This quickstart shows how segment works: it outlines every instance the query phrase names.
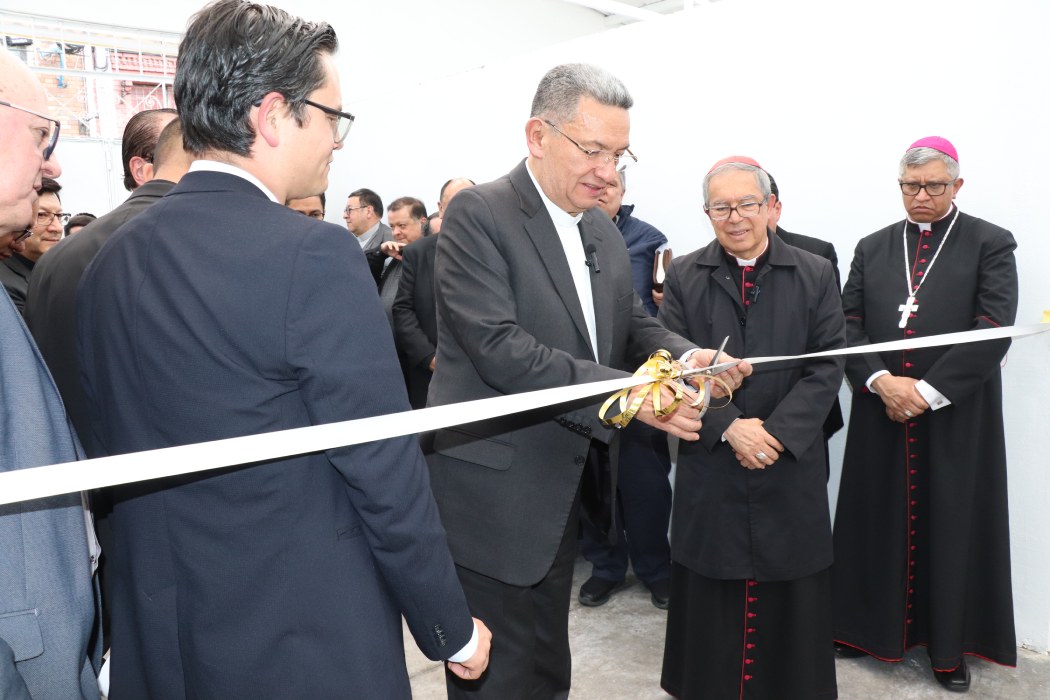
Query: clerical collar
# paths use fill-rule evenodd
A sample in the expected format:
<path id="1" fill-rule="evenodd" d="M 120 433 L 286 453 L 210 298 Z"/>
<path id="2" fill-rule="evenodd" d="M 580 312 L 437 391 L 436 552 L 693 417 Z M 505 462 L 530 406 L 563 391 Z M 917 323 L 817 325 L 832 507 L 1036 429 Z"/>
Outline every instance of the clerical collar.
<path id="1" fill-rule="evenodd" d="M 754 267 L 761 258 L 768 252 L 769 244 L 769 238 L 767 237 L 763 249 L 755 258 L 749 259 L 743 259 L 730 255 L 731 258 L 734 259 L 739 267 Z"/>
<path id="2" fill-rule="evenodd" d="M 532 171 L 527 160 L 526 163 L 526 169 L 550 216 L 556 228 L 572 225 L 578 225 L 583 216 L 582 212 L 574 216 L 562 209 L 547 197 Z"/>
<path id="3" fill-rule="evenodd" d="M 908 222 L 917 226 L 920 232 L 932 231 L 934 223 L 940 223 L 952 215 L 956 208 L 954 203 L 944 215 L 934 222 L 916 222 L 910 219 L 910 217 L 907 218 Z"/>
<path id="4" fill-rule="evenodd" d="M 189 168 L 189 172 L 208 171 L 219 172 L 236 176 L 246 180 L 257 187 L 272 201 L 279 204 L 284 204 L 278 201 L 274 194 L 255 176 L 242 168 L 229 163 L 205 159 L 200 159 L 192 162 Z"/>

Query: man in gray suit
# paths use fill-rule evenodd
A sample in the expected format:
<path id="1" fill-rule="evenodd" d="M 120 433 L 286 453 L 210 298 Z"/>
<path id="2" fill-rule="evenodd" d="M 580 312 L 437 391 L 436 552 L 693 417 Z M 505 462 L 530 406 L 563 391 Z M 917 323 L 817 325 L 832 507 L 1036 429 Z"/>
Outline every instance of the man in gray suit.
<path id="1" fill-rule="evenodd" d="M 390 227 L 380 221 L 383 210 L 382 200 L 373 190 L 362 188 L 351 193 L 348 197 L 344 212 L 344 219 L 348 229 L 357 239 L 363 251 L 377 250 L 382 243 L 394 240 Z"/>
<path id="2" fill-rule="evenodd" d="M 0 507 L 0 698 L 7 700 L 62 700 L 100 697 L 95 675 L 99 659 L 93 568 L 97 553 L 81 494 L 75 493 Z M 0 294 L 0 432 L 0 472 L 76 460 L 81 453 L 56 389 L 40 355 L 7 294 Z M 5 157 L 0 179 L 0 259 L 22 248 L 20 240 L 30 225 L 42 176 L 57 178 L 62 170 L 52 154 L 58 137 L 60 123 L 43 114 L 48 104 L 44 89 L 19 60 L 5 50 L 0 50 L 0 151 Z"/>
<path id="3" fill-rule="evenodd" d="M 541 80 L 525 130 L 529 156 L 504 178 L 460 192 L 447 209 L 437 246 L 435 279 L 438 314 L 437 361 L 427 403 L 436 405 L 620 377 L 660 347 L 679 357 L 695 348 L 690 342 L 664 329 L 644 311 L 632 285 L 629 258 L 621 235 L 607 215 L 592 209 L 620 168 L 635 158 L 628 149 L 630 96 L 619 79 L 596 67 L 578 64 L 555 67 Z M 451 698 L 565 698 L 569 691 L 571 671 L 567 620 L 581 500 L 592 517 L 608 521 L 615 480 L 615 463 L 608 448 L 615 434 L 598 420 L 597 404 L 587 401 L 441 430 L 426 438 L 432 486 L 471 611 L 492 623 L 495 640 L 489 673 L 478 682 L 447 678 Z M 648 403 L 637 417 L 685 440 L 697 440 L 698 410 L 684 405 L 666 419 L 658 421 Z M 691 363 L 709 362 L 713 351 L 695 351 Z"/>

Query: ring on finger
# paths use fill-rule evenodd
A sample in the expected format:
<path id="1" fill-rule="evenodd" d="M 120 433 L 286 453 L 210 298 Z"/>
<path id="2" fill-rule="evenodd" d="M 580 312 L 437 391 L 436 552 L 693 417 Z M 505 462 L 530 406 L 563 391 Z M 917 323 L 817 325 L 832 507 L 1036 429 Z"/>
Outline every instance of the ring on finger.
<path id="1" fill-rule="evenodd" d="M 761 461 L 768 459 L 768 457 L 766 453 L 759 451 L 761 452 L 759 452 L 755 454 L 755 458 Z"/>

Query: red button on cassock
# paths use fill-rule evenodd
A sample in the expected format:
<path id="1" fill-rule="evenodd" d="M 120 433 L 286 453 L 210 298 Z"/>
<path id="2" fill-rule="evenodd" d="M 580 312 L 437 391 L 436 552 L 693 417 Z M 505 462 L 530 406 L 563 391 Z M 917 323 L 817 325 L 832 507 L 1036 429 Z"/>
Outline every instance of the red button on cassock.
<path id="1" fill-rule="evenodd" d="M 915 334 L 915 331 L 911 329 L 907 329 L 909 330 L 906 330 L 906 335 L 910 336 Z"/>

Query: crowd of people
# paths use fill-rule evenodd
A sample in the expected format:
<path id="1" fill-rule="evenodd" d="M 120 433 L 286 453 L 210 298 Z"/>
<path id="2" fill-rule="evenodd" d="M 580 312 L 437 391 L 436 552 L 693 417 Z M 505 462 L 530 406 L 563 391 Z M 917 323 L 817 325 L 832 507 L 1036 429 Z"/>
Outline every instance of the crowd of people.
<path id="1" fill-rule="evenodd" d="M 145 110 L 127 122 L 122 152 L 128 200 L 97 220 L 62 212 L 59 123 L 47 115 L 45 89 L 14 55 L 0 50 L 0 260 L 1 471 L 315 425 L 626 376 L 659 349 L 688 369 L 734 361 L 718 385 L 693 383 L 665 416 L 648 391 L 634 421 L 620 431 L 601 421 L 592 399 L 407 436 L 225 469 L 0 507 L 0 698 L 98 698 L 103 650 L 113 655 L 107 690 L 112 698 L 409 697 L 401 617 L 424 655 L 445 663 L 449 698 L 566 698 L 572 682 L 567 616 L 578 548 L 594 567 L 577 594 L 583 606 L 601 606 L 626 584 L 629 566 L 667 616 L 663 669 L 652 680 L 678 698 L 836 698 L 835 655 L 898 661 L 914 646 L 927 646 L 935 679 L 949 691 L 969 690 L 968 655 L 1015 666 L 1000 365 L 1010 341 L 799 360 L 759 369 L 738 358 L 803 354 L 1013 323 L 1018 302 L 1012 234 L 959 210 L 960 156 L 948 139 L 927 136 L 905 148 L 898 167 L 905 218 L 859 240 L 844 288 L 832 244 L 783 230 L 781 190 L 756 159 L 736 154 L 712 164 L 699 193 L 716 238 L 664 267 L 668 238 L 625 206 L 633 98 L 619 79 L 595 65 L 569 64 L 551 68 L 537 87 L 525 131 L 527 155 L 503 177 L 486 184 L 455 176 L 441 186 L 435 213 L 411 195 L 388 203 L 363 186 L 346 196 L 343 227 L 325 221 L 328 169 L 355 119 L 343 110 L 332 26 L 241 0 L 216 0 L 193 17 L 180 46 L 174 93 L 178 110 Z M 844 376 L 853 392 L 834 529 L 827 497 L 828 438 L 844 425 L 837 398 Z M 673 507 L 668 437 L 679 440 Z M 717 396 L 717 406 L 703 412 L 702 390 Z"/>

